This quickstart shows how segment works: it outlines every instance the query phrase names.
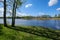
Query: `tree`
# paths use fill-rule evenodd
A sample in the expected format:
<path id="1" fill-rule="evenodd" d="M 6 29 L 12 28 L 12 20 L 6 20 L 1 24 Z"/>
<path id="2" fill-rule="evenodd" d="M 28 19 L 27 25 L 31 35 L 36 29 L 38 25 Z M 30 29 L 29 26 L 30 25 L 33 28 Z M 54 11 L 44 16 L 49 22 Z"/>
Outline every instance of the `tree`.
<path id="1" fill-rule="evenodd" d="M 13 7 L 12 18 L 12 26 L 16 25 L 15 24 L 15 0 L 14 0 Z"/>
<path id="2" fill-rule="evenodd" d="M 6 0 L 0 0 L 0 2 L 3 2 L 4 6 L 4 26 L 7 26 L 6 19 Z"/>
<path id="3" fill-rule="evenodd" d="M 4 26 L 7 26 L 6 19 L 6 0 L 4 0 Z"/>
<path id="4" fill-rule="evenodd" d="M 8 6 L 12 6 L 12 5 L 13 4 L 12 17 L 12 26 L 16 25 L 15 24 L 15 23 L 16 11 L 17 8 L 22 5 L 22 1 L 20 0 L 7 0 L 7 3 L 6 0 L 4 0 L 4 25 L 7 26 L 6 19 L 6 12 L 7 8 L 6 7 Z M 10 4 L 11 3 L 12 3 L 11 5 Z M 8 3 L 9 5 L 7 5 Z"/>
<path id="5" fill-rule="evenodd" d="M 60 14 L 58 14 L 58 18 L 60 18 Z"/>
<path id="6" fill-rule="evenodd" d="M 16 11 L 17 8 L 22 5 L 22 4 L 21 0 L 14 0 L 13 7 L 12 18 L 12 25 L 14 28 L 15 24 L 15 23 Z"/>
<path id="7" fill-rule="evenodd" d="M 12 7 L 12 26 L 16 25 L 15 24 L 15 20 L 16 14 L 16 9 L 21 6 L 23 2 L 20 0 L 7 0 L 7 3 L 4 2 L 5 7 L 3 8 L 5 9 L 4 12 L 4 24 L 7 25 L 6 20 L 6 12 L 5 14 L 6 10 L 6 5 Z M 6 0 L 4 0 L 4 1 L 5 1 Z M 8 9 L 9 9 L 9 8 L 8 7 Z"/>
<path id="8" fill-rule="evenodd" d="M 51 18 L 51 16 L 49 15 L 43 15 L 40 17 L 45 18 Z"/>
<path id="9" fill-rule="evenodd" d="M 58 17 L 56 13 L 54 17 Z"/>

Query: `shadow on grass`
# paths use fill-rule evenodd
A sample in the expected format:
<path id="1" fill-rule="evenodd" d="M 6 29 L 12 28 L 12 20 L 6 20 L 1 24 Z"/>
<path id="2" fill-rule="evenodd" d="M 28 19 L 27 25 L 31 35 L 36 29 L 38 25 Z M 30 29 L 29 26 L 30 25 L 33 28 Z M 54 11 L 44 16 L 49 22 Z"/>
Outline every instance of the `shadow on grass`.
<path id="1" fill-rule="evenodd" d="M 3 33 L 2 29 L 3 29 L 2 25 L 0 25 L 0 37 Z"/>
<path id="2" fill-rule="evenodd" d="M 60 32 L 56 32 L 53 30 L 51 30 L 47 28 L 43 28 L 44 30 L 39 29 L 41 30 L 37 30 L 26 28 L 14 26 L 15 27 L 8 26 L 4 26 L 10 28 L 11 29 L 24 32 L 32 34 L 39 36 L 40 36 L 48 38 L 55 40 L 60 40 Z"/>

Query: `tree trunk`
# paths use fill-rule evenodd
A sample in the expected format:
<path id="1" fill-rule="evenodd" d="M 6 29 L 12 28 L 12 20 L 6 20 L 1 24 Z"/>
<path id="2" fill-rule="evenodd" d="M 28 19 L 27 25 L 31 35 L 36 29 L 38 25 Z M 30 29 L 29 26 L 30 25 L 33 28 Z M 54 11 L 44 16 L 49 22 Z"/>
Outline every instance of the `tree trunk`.
<path id="1" fill-rule="evenodd" d="M 15 25 L 15 0 L 14 0 L 13 7 L 12 18 L 12 27 L 16 26 Z"/>
<path id="2" fill-rule="evenodd" d="M 4 26 L 7 26 L 6 19 L 6 0 L 4 0 Z"/>

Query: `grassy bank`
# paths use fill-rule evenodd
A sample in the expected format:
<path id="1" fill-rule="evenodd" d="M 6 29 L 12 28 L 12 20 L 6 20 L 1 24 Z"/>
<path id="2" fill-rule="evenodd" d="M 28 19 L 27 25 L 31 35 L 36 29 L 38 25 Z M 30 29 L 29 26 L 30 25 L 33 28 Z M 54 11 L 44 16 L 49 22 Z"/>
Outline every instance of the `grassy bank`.
<path id="1" fill-rule="evenodd" d="M 14 30 L 3 26 L 3 25 L 0 24 L 0 40 L 51 40 L 48 38 L 42 37 L 34 35 L 27 33 L 19 31 Z"/>

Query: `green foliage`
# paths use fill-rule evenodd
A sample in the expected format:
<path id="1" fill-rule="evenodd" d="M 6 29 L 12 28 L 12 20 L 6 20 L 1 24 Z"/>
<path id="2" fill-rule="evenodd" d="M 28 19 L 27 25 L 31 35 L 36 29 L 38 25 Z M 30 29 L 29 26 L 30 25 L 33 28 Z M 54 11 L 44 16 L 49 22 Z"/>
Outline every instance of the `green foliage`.
<path id="1" fill-rule="evenodd" d="M 32 19 L 34 17 L 30 16 L 24 16 L 20 18 L 27 19 Z"/>
<path id="2" fill-rule="evenodd" d="M 23 2 L 20 0 L 16 0 L 17 8 L 21 6 Z"/>

